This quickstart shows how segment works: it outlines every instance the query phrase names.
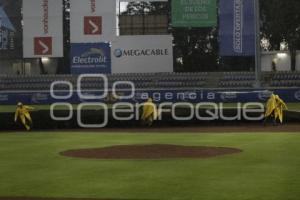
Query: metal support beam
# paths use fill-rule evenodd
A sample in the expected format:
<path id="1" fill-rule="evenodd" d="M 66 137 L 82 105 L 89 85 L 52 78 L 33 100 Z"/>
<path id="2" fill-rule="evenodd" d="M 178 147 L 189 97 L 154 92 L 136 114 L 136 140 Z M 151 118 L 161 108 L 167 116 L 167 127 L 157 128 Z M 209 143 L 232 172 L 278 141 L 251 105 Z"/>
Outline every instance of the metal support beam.
<path id="1" fill-rule="evenodd" d="M 256 42 L 255 51 L 255 75 L 256 79 L 254 87 L 261 87 L 261 56 L 260 39 L 260 12 L 259 7 L 260 9 L 259 0 L 254 0 L 255 8 L 255 44 Z"/>

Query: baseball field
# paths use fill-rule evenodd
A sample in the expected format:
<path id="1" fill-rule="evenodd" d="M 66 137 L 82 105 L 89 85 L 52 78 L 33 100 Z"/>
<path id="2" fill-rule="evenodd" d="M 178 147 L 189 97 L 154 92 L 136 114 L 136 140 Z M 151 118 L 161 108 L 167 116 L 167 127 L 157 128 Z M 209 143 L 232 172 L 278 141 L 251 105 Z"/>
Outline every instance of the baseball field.
<path id="1" fill-rule="evenodd" d="M 0 132 L 0 200 L 16 199 L 20 200 L 45 199 L 70 199 L 74 198 L 85 199 L 112 200 L 236 200 L 298 200 L 300 195 L 300 126 L 296 124 L 275 126 L 270 125 L 266 127 L 259 125 L 248 127 L 199 127 L 195 129 L 184 128 L 168 129 L 164 128 L 115 130 L 108 129 L 88 131 L 78 130 L 70 131 L 16 132 Z M 202 151 L 204 156 L 186 157 L 180 154 L 180 149 L 176 150 L 175 155 L 155 158 L 147 155 L 158 153 L 148 147 L 148 154 L 143 148 L 139 153 L 146 153 L 144 157 L 117 157 L 109 158 L 108 153 L 101 158 L 70 157 L 62 153 L 71 150 L 88 150 L 92 152 L 99 148 L 106 149 L 120 147 L 119 153 L 126 154 L 126 148 L 132 145 L 136 148 L 154 145 L 169 147 L 213 148 L 220 147 L 238 149 L 235 153 L 221 154 L 211 154 L 213 150 Z M 193 153 L 193 149 L 185 152 Z"/>

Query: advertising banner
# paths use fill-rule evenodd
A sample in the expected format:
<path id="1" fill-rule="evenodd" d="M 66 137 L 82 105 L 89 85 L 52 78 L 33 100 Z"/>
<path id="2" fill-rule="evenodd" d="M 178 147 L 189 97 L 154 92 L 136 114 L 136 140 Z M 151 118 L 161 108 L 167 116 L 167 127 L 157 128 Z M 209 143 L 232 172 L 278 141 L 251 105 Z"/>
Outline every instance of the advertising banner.
<path id="1" fill-rule="evenodd" d="M 142 1 L 138 0 L 120 0 L 120 2 L 168 2 L 168 0 L 140 0 Z"/>
<path id="2" fill-rule="evenodd" d="M 119 36 L 116 40 L 112 42 L 112 73 L 140 73 L 163 72 L 173 72 L 173 54 L 172 43 L 173 37 L 169 35 L 149 35 L 141 36 Z"/>
<path id="3" fill-rule="evenodd" d="M 254 0 L 220 0 L 220 14 L 219 18 L 220 26 L 219 30 L 220 44 L 220 56 L 255 56 L 255 21 Z"/>
<path id="4" fill-rule="evenodd" d="M 24 24 L 23 29 L 23 47 L 24 45 L 23 53 L 25 58 L 53 57 L 63 57 L 63 7 L 62 0 L 23 0 L 23 20 Z"/>
<path id="5" fill-rule="evenodd" d="M 216 0 L 173 0 L 172 3 L 172 26 L 175 27 L 209 27 L 216 26 L 217 24 L 217 7 Z"/>
<path id="6" fill-rule="evenodd" d="M 111 52 L 109 43 L 75 43 L 71 44 L 71 73 L 74 74 L 100 73 L 104 73 L 107 74 L 111 73 L 111 55 L 110 57 Z"/>
<path id="7" fill-rule="evenodd" d="M 0 58 L 22 58 L 22 28 L 21 21 L 22 19 L 21 14 L 21 10 L 22 4 L 21 0 L 8 1 L 6 0 L 0 0 Z"/>
<path id="8" fill-rule="evenodd" d="M 70 27 L 71 43 L 85 43 L 102 42 L 106 42 L 110 41 L 116 37 L 116 0 L 70 0 Z"/>
<path id="9" fill-rule="evenodd" d="M 145 102 L 148 98 L 152 98 L 154 102 L 158 103 L 167 102 L 184 102 L 197 103 L 202 102 L 225 103 L 237 103 L 258 102 L 265 103 L 273 92 L 281 97 L 287 103 L 300 103 L 300 88 L 278 89 L 262 89 L 256 90 L 245 90 L 241 89 L 235 90 L 228 90 L 222 89 L 218 90 L 202 89 L 173 90 L 161 89 L 136 89 L 133 99 L 125 99 L 120 101 L 135 103 L 137 102 L 141 103 Z M 15 105 L 20 101 L 26 104 L 49 104 L 57 102 L 67 102 L 73 104 L 77 104 L 83 102 L 106 102 L 106 98 L 94 100 L 79 99 L 78 91 L 73 91 L 72 95 L 70 98 L 63 100 L 58 100 L 52 97 L 49 91 L 13 92 L 4 92 L 0 92 L 0 105 Z M 103 91 L 88 91 L 88 95 L 99 95 L 103 94 Z M 62 92 L 56 92 L 56 94 L 61 96 L 68 95 L 70 91 L 66 91 Z M 123 95 L 128 95 L 132 93 L 132 91 L 123 91 Z"/>

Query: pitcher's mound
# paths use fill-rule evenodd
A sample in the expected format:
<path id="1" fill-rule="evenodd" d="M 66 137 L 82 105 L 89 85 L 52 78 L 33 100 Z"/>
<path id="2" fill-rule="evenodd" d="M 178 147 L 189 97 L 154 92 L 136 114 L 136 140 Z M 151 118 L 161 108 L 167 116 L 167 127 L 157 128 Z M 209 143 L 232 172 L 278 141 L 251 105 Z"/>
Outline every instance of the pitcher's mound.
<path id="1" fill-rule="evenodd" d="M 59 153 L 62 155 L 72 157 L 86 158 L 97 159 L 154 159 L 177 158 L 207 158 L 221 155 L 237 153 L 241 152 L 242 150 L 234 148 L 220 147 L 191 146 L 168 145 L 162 144 L 154 144 L 150 145 L 123 145 L 100 148 L 86 149 L 69 150 Z"/>

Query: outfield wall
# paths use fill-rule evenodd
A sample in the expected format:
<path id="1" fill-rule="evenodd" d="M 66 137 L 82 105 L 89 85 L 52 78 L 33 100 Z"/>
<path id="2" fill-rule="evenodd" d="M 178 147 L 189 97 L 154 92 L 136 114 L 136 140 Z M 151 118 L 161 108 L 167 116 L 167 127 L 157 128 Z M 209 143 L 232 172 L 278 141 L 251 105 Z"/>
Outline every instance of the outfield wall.
<path id="1" fill-rule="evenodd" d="M 189 102 L 194 104 L 199 102 L 232 103 L 260 102 L 265 103 L 269 96 L 273 92 L 281 96 L 286 102 L 291 102 L 295 103 L 300 102 L 300 88 L 295 88 L 291 89 L 260 89 L 256 90 L 250 89 L 229 90 L 221 89 L 217 89 L 203 90 L 199 89 L 179 90 L 136 90 L 132 99 L 128 100 L 121 100 L 126 102 L 137 103 L 145 102 L 150 96 L 155 103 L 170 102 Z M 71 104 L 76 104 L 91 102 L 97 103 L 100 102 L 107 104 L 107 112 L 99 107 L 86 107 L 80 111 L 80 118 L 84 124 L 98 124 L 103 122 L 105 118 L 108 120 L 106 127 L 137 127 L 141 125 L 139 118 L 141 111 L 141 107 L 134 107 L 134 118 L 127 121 L 117 120 L 112 116 L 112 104 L 119 102 L 112 97 L 111 92 L 105 99 L 87 100 L 79 97 L 76 91 L 71 93 L 67 91 L 63 92 L 54 92 L 57 96 L 68 95 L 71 97 L 64 99 L 57 99 L 52 97 L 49 91 L 27 92 L 0 92 L 0 105 L 16 105 L 17 102 L 21 101 L 26 104 L 41 105 L 47 105 L 59 102 L 65 102 Z M 66 120 L 54 120 L 51 116 L 51 111 L 46 107 L 32 111 L 32 117 L 34 122 L 33 126 L 35 130 L 40 129 L 67 129 L 80 128 L 78 121 L 78 108 L 74 105 L 72 107 L 72 111 L 68 110 L 68 106 L 64 105 L 62 109 L 54 110 L 55 117 L 66 117 L 72 115 Z M 216 112 L 232 119 L 228 121 L 218 118 L 206 121 L 200 120 L 194 116 L 188 120 L 174 120 L 171 112 L 165 112 L 161 120 L 154 123 L 158 126 L 183 126 L 205 124 L 212 124 L 216 125 L 226 123 L 230 124 L 243 122 L 252 123 L 256 123 L 262 119 L 249 121 L 243 116 L 237 120 L 234 116 L 242 112 L 238 105 L 230 105 L 229 107 L 222 109 L 217 108 Z M 14 113 L 10 111 L 5 112 L 0 112 L 0 130 L 23 130 L 24 128 L 19 124 L 14 124 Z M 299 112 L 287 111 L 284 120 L 298 123 L 300 118 Z M 190 115 L 191 111 L 189 108 L 177 106 L 175 112 L 177 116 L 185 117 Z M 196 108 L 199 116 L 206 117 L 211 117 L 207 111 L 213 108 L 202 107 Z M 262 109 L 249 113 L 254 116 L 263 116 L 264 111 Z M 82 95 L 99 95 L 103 92 L 88 91 L 84 91 Z M 118 91 L 119 96 L 129 95 L 129 91 Z M 131 113 L 123 113 L 125 117 Z M 140 111 L 136 115 L 136 110 Z"/>
<path id="2" fill-rule="evenodd" d="M 240 119 L 235 117 L 241 112 L 236 108 L 231 108 L 218 111 L 218 115 L 225 116 L 231 120 L 223 120 L 222 118 L 218 118 L 209 120 L 201 120 L 194 116 L 194 117 L 188 120 L 175 120 L 170 112 L 164 112 L 162 115 L 162 119 L 155 121 L 153 125 L 157 127 L 183 127 L 204 125 L 205 126 L 232 125 L 236 125 L 246 123 L 247 125 L 252 124 L 262 123 L 262 120 L 253 120 L 249 121 L 242 116 Z M 73 129 L 84 128 L 79 125 L 77 115 L 78 117 L 78 111 L 74 109 L 72 118 L 65 120 L 53 120 L 49 110 L 38 110 L 30 112 L 33 121 L 32 130 L 38 130 Z M 112 110 L 108 109 L 107 124 L 102 128 L 131 128 L 144 127 L 139 119 L 140 115 L 133 119 L 127 120 L 116 120 L 112 115 Z M 83 124 L 94 125 L 102 124 L 105 120 L 105 116 L 103 110 L 89 110 L 81 110 L 81 120 Z M 25 130 L 19 121 L 15 124 L 14 119 L 14 112 L 8 112 L 6 113 L 0 113 L 0 131 L 15 130 Z M 300 117 L 298 112 L 289 111 L 285 111 L 284 118 L 285 123 L 299 123 Z M 176 111 L 176 117 L 186 117 L 190 115 L 190 110 L 187 108 L 178 108 Z M 205 108 L 197 111 L 200 116 L 209 118 L 213 116 L 206 111 L 210 110 Z M 69 115 L 70 111 L 66 110 L 55 111 L 55 115 L 58 116 L 64 117 Z M 263 112 L 252 112 L 247 116 L 256 117 L 263 115 Z M 118 116 L 127 117 L 132 113 L 124 113 Z"/>
<path id="3" fill-rule="evenodd" d="M 83 102 L 102 102 L 111 104 L 120 101 L 134 103 L 138 103 L 145 102 L 148 98 L 152 98 L 156 103 L 167 102 L 188 102 L 192 103 L 207 102 L 213 102 L 218 103 L 222 102 L 227 103 L 235 103 L 242 102 L 240 103 L 253 102 L 266 102 L 266 101 L 272 92 L 279 95 L 285 102 L 293 102 L 295 103 L 300 102 L 300 88 L 289 88 L 285 89 L 236 89 L 232 90 L 226 89 L 203 89 L 169 90 L 164 89 L 148 90 L 147 89 L 141 90 L 136 90 L 132 93 L 127 90 L 116 91 L 119 96 L 123 96 L 133 94 L 133 98 L 122 100 L 116 100 L 110 91 L 105 98 L 100 99 L 95 96 L 98 95 L 102 95 L 103 91 L 83 91 L 81 95 L 88 95 L 96 98 L 90 99 L 80 97 L 77 91 L 72 92 L 68 91 L 55 92 L 51 95 L 49 91 L 21 91 L 5 92 L 7 91 L 0 92 L 0 105 L 16 105 L 17 102 L 22 102 L 26 104 L 41 105 L 47 105 L 58 102 L 67 102 L 73 104 L 79 104 Z M 66 98 L 61 98 L 61 96 L 66 96 L 70 96 Z M 55 99 L 54 95 L 58 96 Z"/>

